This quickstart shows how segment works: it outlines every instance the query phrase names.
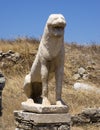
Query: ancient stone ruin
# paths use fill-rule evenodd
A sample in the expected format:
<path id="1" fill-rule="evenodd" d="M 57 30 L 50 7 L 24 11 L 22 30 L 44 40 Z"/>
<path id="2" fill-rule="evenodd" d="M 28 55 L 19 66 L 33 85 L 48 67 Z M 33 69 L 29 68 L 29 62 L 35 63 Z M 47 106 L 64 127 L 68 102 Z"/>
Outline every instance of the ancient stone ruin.
<path id="1" fill-rule="evenodd" d="M 0 73 L 0 116 L 2 116 L 2 108 L 3 110 L 2 105 L 2 92 L 5 85 L 5 78 L 1 72 Z"/>
<path id="2" fill-rule="evenodd" d="M 68 106 L 63 102 L 61 97 L 62 89 L 63 72 L 64 68 L 64 29 L 66 25 L 66 22 L 64 16 L 60 14 L 54 14 L 50 15 L 47 21 L 44 31 L 40 44 L 37 54 L 32 66 L 30 73 L 25 77 L 24 86 L 24 91 L 27 96 L 27 101 L 21 103 L 22 107 L 23 110 L 18 111 L 14 111 L 15 122 L 16 126 L 16 130 L 70 130 L 70 126 L 71 118 L 69 113 L 68 112 Z M 51 103 L 48 97 L 48 82 L 52 77 L 53 76 L 54 76 L 56 80 L 55 79 L 56 85 L 55 94 L 56 100 L 54 104 Z"/>
<path id="3" fill-rule="evenodd" d="M 84 108 L 86 109 L 82 110 L 82 112 L 78 114 L 74 115 L 71 116 L 71 119 L 72 125 L 82 125 L 91 124 L 95 124 L 95 123 L 99 125 L 100 127 L 100 108 Z"/>

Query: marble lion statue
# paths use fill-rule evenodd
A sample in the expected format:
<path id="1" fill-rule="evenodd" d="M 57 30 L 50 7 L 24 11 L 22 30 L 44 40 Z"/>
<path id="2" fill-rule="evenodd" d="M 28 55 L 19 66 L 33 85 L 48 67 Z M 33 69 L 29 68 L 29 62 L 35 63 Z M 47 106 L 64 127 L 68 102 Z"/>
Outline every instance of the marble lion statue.
<path id="1" fill-rule="evenodd" d="M 55 76 L 56 88 L 56 104 L 54 105 L 63 105 L 63 102 L 61 98 L 62 89 L 62 85 L 64 66 L 64 31 L 66 24 L 66 22 L 64 16 L 61 14 L 51 14 L 48 19 L 45 26 L 43 35 L 41 39 L 38 51 L 35 59 L 32 65 L 30 73 L 27 75 L 26 75 L 24 83 L 24 91 L 28 98 L 28 99 L 32 99 L 34 102 L 35 103 L 42 103 L 42 105 L 51 105 L 51 104 L 48 98 L 48 82 L 52 75 Z"/>

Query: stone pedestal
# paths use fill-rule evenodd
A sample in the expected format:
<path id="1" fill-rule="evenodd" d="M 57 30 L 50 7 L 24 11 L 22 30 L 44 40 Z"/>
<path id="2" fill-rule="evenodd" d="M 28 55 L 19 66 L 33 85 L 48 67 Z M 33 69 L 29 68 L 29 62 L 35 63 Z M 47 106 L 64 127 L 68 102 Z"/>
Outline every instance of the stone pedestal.
<path id="1" fill-rule="evenodd" d="M 41 114 L 45 113 L 43 114 L 48 113 L 60 113 L 58 114 L 63 113 L 67 113 L 69 109 L 68 106 L 64 105 L 59 106 L 57 105 L 50 105 L 44 106 L 41 104 L 34 103 L 32 99 L 28 99 L 26 102 L 22 102 L 21 105 L 22 105 L 22 109 L 25 111 L 27 111 L 35 113 L 43 113 Z"/>
<path id="2" fill-rule="evenodd" d="M 70 130 L 70 120 L 71 122 L 70 114 L 68 113 L 54 113 L 56 114 L 52 113 L 45 113 L 47 114 L 41 113 L 26 112 L 24 111 L 14 111 L 14 115 L 15 119 L 16 129 L 14 130 Z"/>
<path id="3" fill-rule="evenodd" d="M 33 99 L 29 99 L 26 101 L 21 103 L 22 107 L 23 110 L 18 111 L 14 111 L 14 115 L 15 119 L 16 129 L 14 130 L 70 130 L 70 126 L 71 118 L 69 113 L 68 112 L 68 106 L 64 105 L 48 105 L 48 104 L 44 106 L 45 105 L 41 104 L 34 103 Z"/>
<path id="4" fill-rule="evenodd" d="M 14 111 L 15 122 L 16 128 L 15 130 L 70 130 L 70 126 L 71 118 L 69 113 L 68 112 L 68 106 L 64 105 L 47 105 L 45 106 L 41 104 L 34 103 L 32 99 L 29 99 L 25 102 L 23 102 L 21 103 L 22 107 L 23 110 L 18 111 Z"/>

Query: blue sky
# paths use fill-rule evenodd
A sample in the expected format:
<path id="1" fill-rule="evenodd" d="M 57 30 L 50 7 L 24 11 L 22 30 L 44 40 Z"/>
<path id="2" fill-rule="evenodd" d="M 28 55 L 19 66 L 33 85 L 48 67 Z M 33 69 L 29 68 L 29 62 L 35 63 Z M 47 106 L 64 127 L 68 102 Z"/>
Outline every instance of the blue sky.
<path id="1" fill-rule="evenodd" d="M 67 22 L 67 25 L 65 31 L 65 41 L 68 42 L 76 42 L 82 44 L 94 42 L 100 43 L 100 0 L 0 0 L 0 38 L 7 39 L 14 39 L 18 37 L 26 37 L 24 36 L 31 37 L 39 38 L 42 36 L 44 28 L 46 21 L 47 20 L 49 15 L 53 13 L 59 13 L 63 14 Z"/>

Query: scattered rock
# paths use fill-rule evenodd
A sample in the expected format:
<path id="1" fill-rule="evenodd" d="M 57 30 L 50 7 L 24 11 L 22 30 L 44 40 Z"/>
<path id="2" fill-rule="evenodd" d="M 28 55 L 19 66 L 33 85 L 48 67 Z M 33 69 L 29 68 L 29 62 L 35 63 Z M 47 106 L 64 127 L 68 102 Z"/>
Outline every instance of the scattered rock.
<path id="1" fill-rule="evenodd" d="M 100 110 L 100 109 L 92 108 L 86 108 L 82 110 L 82 114 L 89 116 L 92 116 L 96 114 L 96 112 L 99 112 Z"/>
<path id="2" fill-rule="evenodd" d="M 78 74 L 74 74 L 73 78 L 76 80 L 77 80 L 81 77 L 80 74 L 76 73 Z"/>
<path id="3" fill-rule="evenodd" d="M 22 56 L 17 52 L 15 52 L 11 50 L 8 50 L 10 51 L 3 53 L 5 52 L 0 51 L 0 60 L 3 60 L 1 59 L 6 58 L 8 60 L 15 61 L 15 62 Z"/>
<path id="4" fill-rule="evenodd" d="M 78 74 L 82 75 L 87 71 L 82 67 L 80 67 L 78 70 Z"/>
<path id="5" fill-rule="evenodd" d="M 89 75 L 83 67 L 82 67 L 78 68 L 76 75 L 75 73 L 73 77 L 75 80 L 82 79 L 87 80 L 89 76 Z"/>
<path id="6" fill-rule="evenodd" d="M 20 54 L 17 52 L 15 52 L 14 55 L 15 58 L 16 56 L 16 59 L 20 58 Z"/>
<path id="7" fill-rule="evenodd" d="M 81 77 L 85 80 L 87 80 L 89 76 L 89 74 L 83 74 L 83 77 Z"/>
<path id="8" fill-rule="evenodd" d="M 98 94 L 100 94 L 100 89 L 95 87 L 95 86 L 84 83 L 76 82 L 73 86 L 74 89 L 77 90 L 85 90 L 92 91 Z"/>
<path id="9" fill-rule="evenodd" d="M 79 90 L 79 89 L 84 90 L 94 90 L 93 86 L 92 86 L 88 84 L 76 82 L 73 87 L 74 89 Z"/>
<path id="10" fill-rule="evenodd" d="M 15 52 L 11 50 L 10 50 L 6 53 L 12 54 L 16 53 Z"/>
<path id="11" fill-rule="evenodd" d="M 12 57 L 11 56 L 7 56 L 6 59 L 11 60 Z"/>

